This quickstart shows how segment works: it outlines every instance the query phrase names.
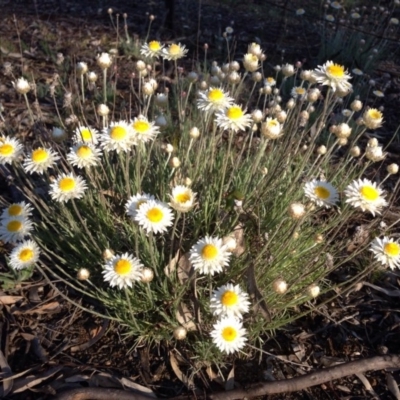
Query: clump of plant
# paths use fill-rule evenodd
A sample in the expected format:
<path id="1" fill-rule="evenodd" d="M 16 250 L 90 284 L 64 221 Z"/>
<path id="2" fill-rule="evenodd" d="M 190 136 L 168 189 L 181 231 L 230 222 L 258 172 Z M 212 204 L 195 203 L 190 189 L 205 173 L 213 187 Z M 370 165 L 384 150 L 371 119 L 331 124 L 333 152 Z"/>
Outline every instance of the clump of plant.
<path id="1" fill-rule="evenodd" d="M 66 94 L 50 88 L 56 106 L 63 98 L 65 108 L 57 110 L 60 126 L 24 145 L 12 132 L 3 131 L 0 140 L 0 163 L 10 170 L 26 201 L 6 205 L 1 214 L 0 237 L 9 247 L 8 266 L 16 270 L 37 268 L 45 277 L 58 279 L 84 295 L 98 300 L 99 309 L 89 311 L 117 321 L 139 344 L 164 342 L 174 346 L 177 340 L 186 340 L 182 351 L 202 362 L 221 362 L 231 353 L 248 354 L 261 349 L 264 336 L 318 306 L 313 299 L 322 294 L 327 302 L 382 265 L 394 268 L 400 266 L 400 244 L 393 238 L 394 224 L 383 228 L 379 225 L 381 215 L 390 204 L 393 194 L 385 190 L 385 181 L 378 183 L 363 177 L 372 164 L 386 156 L 376 140 L 371 140 L 364 151 L 356 144 L 365 131 L 379 128 L 383 122 L 383 113 L 376 109 L 364 109 L 360 100 L 353 101 L 341 120 L 332 125 L 329 118 L 351 91 L 350 76 L 343 66 L 329 61 L 314 70 L 307 71 L 289 64 L 277 67 L 275 76 L 268 76 L 262 61 L 265 57 L 259 45 L 251 44 L 241 63 L 213 64 L 209 73 L 201 76 L 197 71 L 186 73 L 179 65 L 187 54 L 185 46 L 174 43 L 167 46 L 151 40 L 140 47 L 143 59 L 136 62 L 135 77 L 130 76 L 130 95 L 135 106 L 119 109 L 115 99 L 111 103 L 116 88 L 109 85 L 109 69 L 119 61 L 106 52 L 97 57 L 97 68 L 103 73 L 90 72 L 87 63 L 79 63 L 75 72 L 76 84 Z M 368 239 L 349 254 L 346 250 L 350 238 L 347 232 L 362 221 L 368 221 Z M 348 265 L 354 265 L 354 273 L 344 282 L 331 282 L 330 274 Z M 16 91 L 24 96 L 28 105 L 29 82 L 20 77 L 14 81 Z M 156 60 L 161 59 L 172 66 L 173 76 L 167 80 L 162 69 L 156 71 Z M 283 99 L 277 79 L 292 87 L 290 97 Z M 357 268 L 355 262 L 361 254 L 368 262 Z M 95 108 L 88 98 L 89 91 L 95 92 Z M 397 173 L 398 166 L 388 166 L 388 175 Z M 354 112 L 362 112 L 362 119 L 354 120 Z"/>

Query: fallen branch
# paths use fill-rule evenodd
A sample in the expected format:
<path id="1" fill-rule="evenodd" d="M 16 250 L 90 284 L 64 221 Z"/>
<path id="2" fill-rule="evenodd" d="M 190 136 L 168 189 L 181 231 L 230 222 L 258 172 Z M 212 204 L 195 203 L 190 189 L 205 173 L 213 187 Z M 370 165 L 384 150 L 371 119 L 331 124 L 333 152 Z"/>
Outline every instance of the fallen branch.
<path id="1" fill-rule="evenodd" d="M 379 370 L 389 368 L 400 368 L 400 355 L 384 355 L 345 363 L 317 371 L 291 379 L 254 384 L 245 389 L 237 389 L 227 392 L 216 393 L 209 396 L 213 400 L 231 400 L 261 396 L 280 393 L 284 393 L 298 391 L 330 381 L 342 378 L 350 375 L 367 372 L 373 370 Z"/>
<path id="2" fill-rule="evenodd" d="M 121 400 L 154 400 L 154 398 L 150 397 L 140 394 L 117 389 L 93 388 L 80 388 L 63 392 L 56 397 L 55 400 Z"/>

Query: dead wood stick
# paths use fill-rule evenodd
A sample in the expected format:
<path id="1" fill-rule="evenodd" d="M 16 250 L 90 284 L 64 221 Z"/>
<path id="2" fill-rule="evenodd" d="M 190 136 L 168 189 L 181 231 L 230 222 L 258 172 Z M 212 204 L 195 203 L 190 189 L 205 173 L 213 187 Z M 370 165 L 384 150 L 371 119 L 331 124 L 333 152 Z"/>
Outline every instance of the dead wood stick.
<path id="1" fill-rule="evenodd" d="M 54 400 L 154 400 L 154 397 L 144 396 L 146 395 L 139 394 L 118 389 L 94 388 L 80 388 L 63 392 L 58 395 Z"/>
<path id="2" fill-rule="evenodd" d="M 305 389 L 312 386 L 319 385 L 323 383 L 358 373 L 363 373 L 372 370 L 379 370 L 389 368 L 400 368 L 400 355 L 384 355 L 350 362 L 337 365 L 294 378 L 290 379 L 271 382 L 260 383 L 252 385 L 245 389 L 237 389 L 230 391 L 213 394 L 209 397 L 213 400 L 231 400 L 254 397 L 272 394 L 291 392 Z"/>

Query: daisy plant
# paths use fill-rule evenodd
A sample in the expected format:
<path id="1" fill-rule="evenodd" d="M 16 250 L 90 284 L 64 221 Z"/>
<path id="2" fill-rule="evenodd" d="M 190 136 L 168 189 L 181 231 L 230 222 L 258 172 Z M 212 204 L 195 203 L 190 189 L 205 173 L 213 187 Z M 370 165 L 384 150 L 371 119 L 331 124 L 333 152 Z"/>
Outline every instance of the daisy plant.
<path id="1" fill-rule="evenodd" d="M 187 72 L 179 66 L 182 57 L 191 57 L 183 44 L 148 41 L 139 49 L 143 59 L 136 62 L 138 73 L 130 77 L 130 93 L 125 93 L 122 85 L 113 102 L 107 102 L 105 81 L 103 96 L 83 99 L 82 79 L 68 90 L 81 100 L 55 113 L 59 118 L 58 124 L 39 140 L 22 145 L 18 128 L 2 132 L 0 138 L 0 164 L 14 175 L 25 200 L 4 204 L 0 212 L 0 237 L 9 251 L 7 260 L 11 271 L 36 268 L 56 290 L 60 280 L 99 305 L 95 310 L 87 308 L 74 298 L 69 298 L 76 306 L 118 322 L 121 330 L 133 337 L 137 345 L 164 342 L 169 347 L 184 339 L 188 359 L 220 362 L 237 357 L 250 357 L 262 347 L 263 341 L 277 329 L 324 303 L 332 300 L 376 269 L 399 268 L 400 252 L 394 224 L 380 224 L 398 188 L 394 182 L 398 167 L 392 164 L 386 176 L 379 180 L 369 173 L 386 154 L 380 143 L 358 141 L 368 131 L 378 129 L 385 122 L 381 110 L 364 107 L 360 99 L 345 103 L 344 99 L 353 88 L 353 79 L 347 67 L 330 60 L 311 71 L 288 63 L 268 71 L 261 46 L 252 43 L 243 59 L 201 68 Z M 348 250 L 350 228 L 360 225 L 360 220 L 368 220 L 368 240 L 352 251 Z M 120 60 L 103 51 L 89 67 L 107 79 L 107 70 Z M 332 273 L 343 268 L 353 271 L 345 282 L 331 281 Z M 174 80 L 167 79 L 165 75 L 168 64 L 175 68 Z M 163 62 L 157 70 L 151 66 L 158 58 Z M 357 263 L 359 257 L 370 258 L 368 263 Z"/>

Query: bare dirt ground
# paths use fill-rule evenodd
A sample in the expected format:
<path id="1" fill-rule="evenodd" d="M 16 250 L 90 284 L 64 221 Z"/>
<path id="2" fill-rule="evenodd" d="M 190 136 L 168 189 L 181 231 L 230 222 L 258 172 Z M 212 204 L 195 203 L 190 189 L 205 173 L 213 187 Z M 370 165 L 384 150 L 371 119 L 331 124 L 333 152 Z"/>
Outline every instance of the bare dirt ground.
<path id="1" fill-rule="evenodd" d="M 187 379 L 196 368 L 195 361 L 181 358 L 179 346 L 172 349 L 169 345 L 161 344 L 151 349 L 134 345 L 134 340 L 123 337 L 123 330 L 111 323 L 84 312 L 65 300 L 63 293 L 86 307 L 96 309 L 102 305 L 88 302 L 55 281 L 58 291 L 36 273 L 30 280 L 13 285 L 3 281 L 0 293 L 0 357 L 1 377 L 12 376 L 3 382 L 3 397 L 17 400 L 48 399 L 65 390 L 80 387 L 123 388 L 161 397 L 173 397 L 186 394 L 200 397 L 215 391 L 223 391 L 226 384 L 214 381 L 216 370 L 202 369 L 192 376 L 196 391 L 189 387 Z M 2 23 L 0 27 L 0 64 L 11 62 L 18 75 L 20 66 L 39 83 L 46 83 L 57 70 L 55 60 L 60 51 L 71 64 L 81 59 L 93 65 L 96 54 L 109 49 L 116 37 L 107 10 L 111 5 L 116 13 L 128 13 L 129 31 L 142 37 L 146 35 L 149 13 L 157 16 L 152 32 L 153 37 L 182 40 L 202 56 L 202 45 L 207 42 L 217 58 L 220 35 L 229 24 L 237 31 L 237 48 L 244 50 L 249 42 L 259 39 L 273 63 L 280 61 L 282 47 L 286 49 L 285 59 L 289 62 L 308 58 L 310 65 L 318 50 L 312 40 L 313 30 L 303 32 L 299 41 L 299 27 L 286 25 L 285 8 L 288 2 L 275 2 L 277 18 L 267 20 L 258 3 L 230 2 L 231 7 L 204 2 L 201 8 L 201 28 L 199 32 L 199 10 L 197 2 L 177 2 L 174 33 L 165 28 L 164 17 L 166 12 L 164 2 L 92 1 L 88 2 L 45 0 L 28 1 L 14 0 L 0 0 Z M 303 374 L 313 368 L 322 368 L 338 363 L 383 354 L 400 354 L 400 273 L 387 271 L 377 276 L 370 276 L 353 291 L 324 306 L 265 340 L 264 350 L 271 355 L 254 353 L 246 360 L 235 360 L 222 370 L 225 377 L 231 376 L 228 386 L 242 387 L 254 382 L 286 379 Z M 270 400 L 329 399 L 396 399 L 391 378 L 400 383 L 399 371 L 378 371 L 345 378 L 299 392 L 267 396 Z M 374 80 L 387 79 L 387 73 L 393 82 L 384 101 L 387 118 L 383 136 L 393 133 L 398 124 L 400 66 L 388 58 L 374 73 Z M 12 118 L 11 125 L 27 140 L 32 140 L 34 133 L 25 129 L 24 120 L 27 116 L 24 104 L 14 94 L 10 77 L 0 73 L 0 101 Z M 40 100 L 44 123 L 50 127 L 55 120 L 49 97 L 44 92 Z M 16 194 L 6 177 L 0 172 L 0 195 L 4 201 L 14 201 Z M 395 140 L 391 145 L 389 157 L 391 162 L 399 162 L 399 144 Z M 0 244 L 0 273 L 8 273 L 3 256 L 7 247 Z M 350 269 L 331 279 L 345 279 Z"/>

